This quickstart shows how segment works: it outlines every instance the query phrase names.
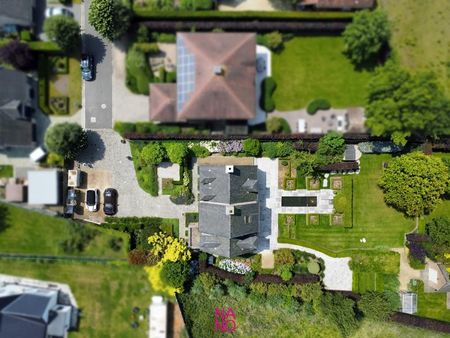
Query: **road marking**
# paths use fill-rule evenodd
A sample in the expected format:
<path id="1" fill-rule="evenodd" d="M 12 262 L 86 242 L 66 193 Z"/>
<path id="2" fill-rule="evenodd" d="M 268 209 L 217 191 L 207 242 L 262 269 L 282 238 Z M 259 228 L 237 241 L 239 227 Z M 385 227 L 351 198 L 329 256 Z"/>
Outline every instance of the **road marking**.
<path id="1" fill-rule="evenodd" d="M 91 123 L 96 123 L 96 117 L 91 117 L 90 120 Z"/>
<path id="2" fill-rule="evenodd" d="M 106 109 L 106 104 L 101 104 L 101 108 L 104 109 Z"/>

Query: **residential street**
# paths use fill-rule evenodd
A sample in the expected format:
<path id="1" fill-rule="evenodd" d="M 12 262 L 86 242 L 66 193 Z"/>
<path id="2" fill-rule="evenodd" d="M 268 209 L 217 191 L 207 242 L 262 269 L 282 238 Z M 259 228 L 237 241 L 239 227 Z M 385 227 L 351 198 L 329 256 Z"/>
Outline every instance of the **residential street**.
<path id="1" fill-rule="evenodd" d="M 111 51 L 112 47 L 110 42 L 103 39 L 100 36 L 88 22 L 88 11 L 91 0 L 85 0 L 81 11 L 82 15 L 82 49 L 83 53 L 91 54 L 94 58 L 95 70 L 95 76 L 94 81 L 83 81 L 83 98 L 85 115 L 84 118 L 84 127 L 87 129 L 108 129 L 112 128 L 112 55 Z"/>

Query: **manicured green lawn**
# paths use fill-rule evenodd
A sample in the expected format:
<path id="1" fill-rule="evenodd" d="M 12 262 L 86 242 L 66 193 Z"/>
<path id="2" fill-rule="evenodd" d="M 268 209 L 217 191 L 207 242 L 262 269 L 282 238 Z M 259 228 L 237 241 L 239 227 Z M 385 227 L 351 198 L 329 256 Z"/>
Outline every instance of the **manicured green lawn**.
<path id="1" fill-rule="evenodd" d="M 73 255 L 88 256 L 110 258 L 126 258 L 128 247 L 128 235 L 117 231 L 102 228 L 91 225 L 85 225 L 90 228 L 97 229 L 98 233 L 95 237 L 87 246 L 83 252 L 76 254 L 68 254 L 63 251 L 59 243 L 70 238 L 70 230 L 68 221 L 64 219 L 44 215 L 17 207 L 7 206 L 7 225 L 6 229 L 0 232 L 0 252 L 9 253 L 37 254 L 44 255 Z M 116 252 L 111 249 L 109 245 L 109 241 L 114 238 L 122 238 L 122 245 L 120 250 Z"/>
<path id="2" fill-rule="evenodd" d="M 342 37 L 296 37 L 285 43 L 285 49 L 279 54 L 272 53 L 272 76 L 278 85 L 274 95 L 276 109 L 280 111 L 286 111 L 304 108 L 314 99 L 321 98 L 329 100 L 333 107 L 364 106 L 367 93 L 366 86 L 371 76 L 367 71 L 356 71 L 350 62 L 342 53 L 344 46 Z"/>
<path id="3" fill-rule="evenodd" d="M 305 227 L 300 230 L 300 236 L 295 240 L 279 237 L 279 241 L 302 245 L 316 249 L 335 256 L 344 256 L 361 249 L 386 249 L 394 247 L 402 247 L 404 233 L 413 229 L 414 221 L 405 217 L 399 212 L 385 204 L 382 190 L 377 186 L 382 173 L 382 163 L 391 159 L 391 155 L 383 155 L 364 155 L 361 159 L 361 171 L 359 175 L 353 175 L 353 228 L 345 228 L 336 226 L 324 227 Z M 365 243 L 359 241 L 363 238 L 367 239 Z"/>
<path id="4" fill-rule="evenodd" d="M 132 311 L 133 307 L 138 306 L 143 314 L 150 302 L 152 293 L 143 268 L 136 268 L 126 265 L 105 265 L 89 263 L 83 264 L 59 263 L 37 263 L 25 261 L 16 261 L 0 260 L 0 273 L 58 282 L 69 284 L 82 312 L 79 331 L 70 333 L 69 338 L 107 338 L 111 337 L 120 338 L 127 338 L 132 337 L 141 338 L 148 337 L 148 318 L 139 321 L 139 329 L 131 329 L 131 322 L 135 320 Z"/>
<path id="5" fill-rule="evenodd" d="M 157 170 L 156 166 L 147 165 L 143 165 L 140 157 L 140 153 L 142 149 L 145 144 L 142 142 L 130 142 L 130 147 L 134 165 L 136 176 L 136 178 L 141 189 L 153 196 L 158 196 L 158 190 L 159 186 L 157 174 Z"/>
<path id="6" fill-rule="evenodd" d="M 450 94 L 450 50 L 449 46 L 450 42 L 450 1 L 446 0 L 430 0 L 426 1 L 426 6 L 422 1 L 406 0 L 380 0 L 379 5 L 387 11 L 392 27 L 392 37 L 391 42 L 396 56 L 403 65 L 413 72 L 420 70 L 432 70 L 437 76 L 449 96 Z"/>
<path id="7" fill-rule="evenodd" d="M 421 316 L 450 322 L 450 311 L 446 307 L 447 296 L 446 293 L 424 293 L 423 281 L 418 281 L 417 286 L 413 288 L 413 291 L 417 292 L 418 296 L 417 304 L 418 308 L 418 312 L 417 314 Z"/>
<path id="8" fill-rule="evenodd" d="M 13 166 L 11 165 L 0 165 L 0 178 L 9 178 L 13 176 Z"/>

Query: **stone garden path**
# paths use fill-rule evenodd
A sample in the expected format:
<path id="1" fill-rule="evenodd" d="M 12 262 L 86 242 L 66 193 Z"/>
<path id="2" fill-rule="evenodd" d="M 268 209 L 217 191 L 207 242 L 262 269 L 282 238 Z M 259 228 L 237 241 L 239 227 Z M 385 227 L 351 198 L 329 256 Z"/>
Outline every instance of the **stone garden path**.
<path id="1" fill-rule="evenodd" d="M 411 279 L 421 279 L 421 270 L 417 270 L 410 267 L 408 260 L 408 253 L 409 249 L 405 247 L 400 248 L 395 248 L 391 250 L 400 254 L 400 272 L 399 276 L 400 286 L 400 291 L 408 291 L 408 285 Z"/>

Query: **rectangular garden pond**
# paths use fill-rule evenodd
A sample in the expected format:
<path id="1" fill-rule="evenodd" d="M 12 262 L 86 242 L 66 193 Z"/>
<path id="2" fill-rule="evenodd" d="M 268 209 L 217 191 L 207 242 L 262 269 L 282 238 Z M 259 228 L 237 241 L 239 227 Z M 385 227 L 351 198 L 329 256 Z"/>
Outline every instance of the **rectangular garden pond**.
<path id="1" fill-rule="evenodd" d="M 316 207 L 317 205 L 317 197 L 315 196 L 282 196 L 281 202 L 281 206 L 284 207 Z"/>

